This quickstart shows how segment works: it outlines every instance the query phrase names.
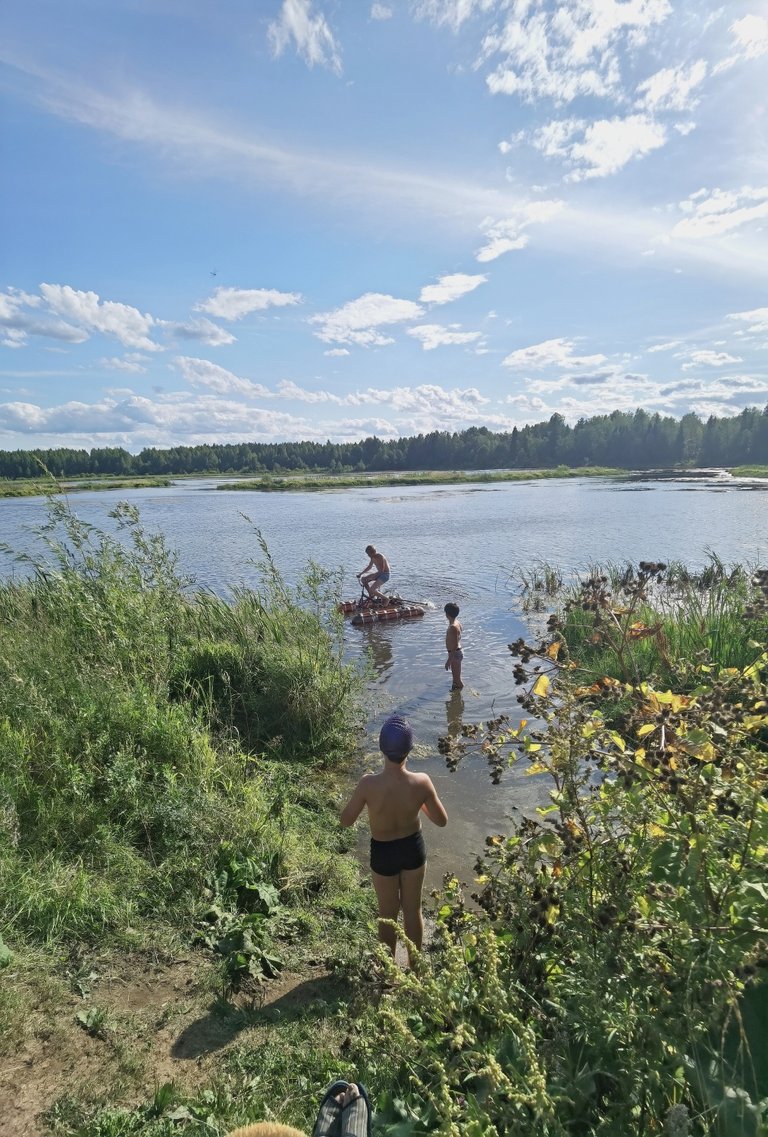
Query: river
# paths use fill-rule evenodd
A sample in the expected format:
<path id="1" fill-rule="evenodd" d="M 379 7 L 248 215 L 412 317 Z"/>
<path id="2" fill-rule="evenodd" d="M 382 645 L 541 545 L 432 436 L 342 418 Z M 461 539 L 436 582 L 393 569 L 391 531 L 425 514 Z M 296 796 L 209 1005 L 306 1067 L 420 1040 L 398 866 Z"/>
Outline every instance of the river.
<path id="1" fill-rule="evenodd" d="M 449 870 L 468 880 L 486 834 L 504 830 L 515 810 L 530 810 L 545 791 L 540 780 L 512 771 L 494 788 L 481 755 L 471 755 L 451 774 L 437 752 L 437 737 L 500 712 L 518 713 L 508 643 L 528 632 L 510 572 L 546 561 L 570 574 L 605 561 L 680 560 L 693 567 L 705 563 L 709 549 L 726 562 L 768 565 L 768 481 L 737 480 L 714 471 L 710 476 L 664 480 L 565 479 L 434 487 L 367 488 L 322 492 L 261 493 L 217 490 L 214 479 L 183 481 L 166 488 L 90 492 L 73 495 L 70 502 L 80 518 L 109 528 L 107 513 L 119 499 L 137 505 L 147 528 L 163 531 L 198 584 L 224 594 L 232 584 L 255 584 L 259 547 L 245 513 L 262 532 L 278 566 L 289 580 L 295 580 L 310 558 L 331 569 L 345 566 L 345 597 L 357 596 L 355 573 L 366 565 L 365 545 L 372 543 L 386 554 L 393 568 L 389 590 L 434 605 L 423 619 L 347 629 L 350 653 L 369 651 L 372 660 L 371 717 L 362 766 L 377 761 L 376 739 L 382 718 L 396 709 L 411 718 L 417 742 L 412 765 L 431 774 L 449 813 L 449 827 L 428 832 L 428 885 L 435 888 Z M 32 546 L 31 530 L 45 519 L 44 498 L 0 499 L 0 540 L 19 550 Z M 451 598 L 460 605 L 464 647 L 464 692 L 450 693 L 450 674 L 444 670 L 444 603 Z M 9 559 L 0 571 L 18 572 Z"/>

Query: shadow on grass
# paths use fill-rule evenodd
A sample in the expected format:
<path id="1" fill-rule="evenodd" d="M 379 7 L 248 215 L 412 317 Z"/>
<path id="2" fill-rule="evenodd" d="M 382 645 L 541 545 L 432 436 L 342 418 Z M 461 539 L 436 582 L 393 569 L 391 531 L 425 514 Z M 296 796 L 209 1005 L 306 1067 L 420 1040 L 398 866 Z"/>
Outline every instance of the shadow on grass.
<path id="1" fill-rule="evenodd" d="M 212 1004 L 207 1013 L 186 1026 L 172 1044 L 171 1053 L 174 1058 L 182 1060 L 193 1060 L 225 1048 L 241 1033 L 261 1025 L 315 1018 L 324 1018 L 332 1014 L 344 1000 L 345 988 L 339 979 L 331 975 L 322 975 L 296 983 L 270 1001 L 269 990 L 265 991 L 265 1003 L 254 1009 L 244 1009 L 219 1000 Z"/>

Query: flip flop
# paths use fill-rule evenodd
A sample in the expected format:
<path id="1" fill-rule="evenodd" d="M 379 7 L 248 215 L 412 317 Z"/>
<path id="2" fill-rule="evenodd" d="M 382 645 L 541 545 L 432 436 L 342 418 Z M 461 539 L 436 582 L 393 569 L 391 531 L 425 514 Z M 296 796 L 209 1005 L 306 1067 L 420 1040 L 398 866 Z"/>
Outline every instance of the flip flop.
<path id="1" fill-rule="evenodd" d="M 360 1081 L 355 1083 L 359 1091 L 359 1096 L 342 1108 L 341 1115 L 340 1137 L 371 1137 L 372 1117 L 372 1110 L 370 1100 L 365 1086 Z"/>
<path id="2" fill-rule="evenodd" d="M 341 1113 L 341 1107 L 335 1099 L 337 1094 L 346 1092 L 350 1083 L 344 1080 L 337 1080 L 328 1087 L 322 1099 L 313 1131 L 313 1137 L 335 1137 L 339 1130 L 339 1120 Z"/>

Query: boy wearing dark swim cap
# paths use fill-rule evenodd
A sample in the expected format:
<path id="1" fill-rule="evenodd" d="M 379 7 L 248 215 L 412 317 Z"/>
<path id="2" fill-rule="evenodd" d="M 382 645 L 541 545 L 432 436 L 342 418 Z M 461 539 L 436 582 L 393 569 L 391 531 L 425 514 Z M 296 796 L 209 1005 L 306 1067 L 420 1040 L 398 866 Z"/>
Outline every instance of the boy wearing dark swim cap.
<path id="1" fill-rule="evenodd" d="M 422 890 L 426 861 L 426 854 L 421 827 L 421 813 L 425 814 L 436 825 L 443 828 L 447 823 L 447 814 L 428 775 L 406 769 L 407 756 L 414 744 L 410 724 L 400 716 L 395 715 L 386 720 L 380 732 L 379 745 L 385 757 L 381 772 L 363 775 L 339 818 L 343 826 L 352 826 L 363 809 L 367 807 L 371 834 L 371 872 L 379 909 L 379 939 L 388 946 L 394 957 L 396 948 L 396 929 L 380 921 L 396 921 L 402 908 L 405 935 L 420 951 L 423 941 Z"/>

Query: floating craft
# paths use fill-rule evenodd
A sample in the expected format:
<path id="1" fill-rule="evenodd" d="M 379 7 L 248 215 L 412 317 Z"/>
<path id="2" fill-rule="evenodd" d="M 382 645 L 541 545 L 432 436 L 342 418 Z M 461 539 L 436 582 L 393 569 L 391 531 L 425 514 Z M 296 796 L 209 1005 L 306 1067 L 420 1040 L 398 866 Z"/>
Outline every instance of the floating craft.
<path id="1" fill-rule="evenodd" d="M 415 618 L 423 616 L 425 612 L 425 607 L 421 605 L 410 603 L 399 597 L 382 597 L 369 602 L 351 601 L 343 601 L 339 603 L 338 610 L 345 615 L 352 615 L 351 623 L 356 626 L 377 622 Z"/>

